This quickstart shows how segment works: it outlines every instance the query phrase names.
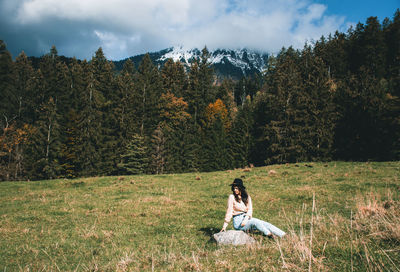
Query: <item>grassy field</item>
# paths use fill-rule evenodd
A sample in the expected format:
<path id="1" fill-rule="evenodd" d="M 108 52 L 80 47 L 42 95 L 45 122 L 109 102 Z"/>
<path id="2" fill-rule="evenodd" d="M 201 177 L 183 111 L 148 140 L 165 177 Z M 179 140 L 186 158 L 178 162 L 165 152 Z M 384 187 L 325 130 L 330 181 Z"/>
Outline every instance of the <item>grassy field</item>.
<path id="1" fill-rule="evenodd" d="M 376 162 L 362 163 L 332 162 L 327 163 L 308 163 L 280 165 L 220 172 L 179 174 L 148 176 L 98 177 L 70 180 L 59 180 L 28 182 L 0 182 L 0 271 L 240 271 L 400 271 L 400 162 Z M 253 200 L 254 216 L 274 224 L 289 233 L 282 239 L 269 239 L 256 232 L 250 234 L 258 241 L 254 246 L 219 247 L 209 240 L 211 235 L 222 228 L 231 183 L 235 177 L 242 177 Z"/>

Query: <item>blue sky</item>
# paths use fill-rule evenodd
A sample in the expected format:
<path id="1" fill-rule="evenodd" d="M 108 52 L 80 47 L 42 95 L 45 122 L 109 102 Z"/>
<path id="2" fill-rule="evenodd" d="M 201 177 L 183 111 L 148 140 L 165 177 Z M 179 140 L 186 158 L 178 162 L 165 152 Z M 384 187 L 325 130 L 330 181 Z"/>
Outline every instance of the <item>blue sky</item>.
<path id="1" fill-rule="evenodd" d="M 314 2 L 316 2 L 328 6 L 327 14 L 337 14 L 346 16 L 347 20 L 354 22 L 360 22 L 365 23 L 366 19 L 371 16 L 377 16 L 381 23 L 385 17 L 393 18 L 393 15 L 397 8 L 400 8 L 400 0 L 352 0 L 346 1 L 338 0 L 340 1 L 328 0 L 318 0 Z"/>
<path id="2" fill-rule="evenodd" d="M 188 48 L 208 46 L 211 50 L 218 48 L 246 48 L 275 53 L 284 46 L 302 47 L 306 41 L 312 41 L 337 30 L 345 32 L 350 26 L 360 22 L 364 23 L 369 16 L 377 16 L 381 22 L 386 17 L 392 19 L 396 9 L 400 7 L 400 0 L 365 1 L 322 0 L 145 0 L 0 0 L 0 39 L 5 41 L 14 58 L 23 50 L 29 55 L 40 56 L 48 52 L 52 45 L 56 46 L 60 55 L 90 59 L 98 48 L 102 47 L 107 57 L 114 60 L 122 59 L 133 55 L 160 50 L 173 46 L 182 46 Z"/>

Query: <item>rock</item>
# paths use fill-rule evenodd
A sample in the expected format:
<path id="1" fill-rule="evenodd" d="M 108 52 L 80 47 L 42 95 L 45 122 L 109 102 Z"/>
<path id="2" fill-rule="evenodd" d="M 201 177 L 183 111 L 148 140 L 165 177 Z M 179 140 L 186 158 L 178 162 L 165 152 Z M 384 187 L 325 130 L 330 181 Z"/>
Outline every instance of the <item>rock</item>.
<path id="1" fill-rule="evenodd" d="M 278 173 L 274 170 L 270 170 L 268 173 L 268 175 L 275 175 Z"/>
<path id="2" fill-rule="evenodd" d="M 242 231 L 234 230 L 228 230 L 230 231 L 215 233 L 217 234 L 213 234 L 213 238 L 214 238 L 218 245 L 235 245 L 233 246 L 240 245 L 246 245 L 251 244 L 255 242 L 255 239 L 250 236 L 246 233 Z"/>

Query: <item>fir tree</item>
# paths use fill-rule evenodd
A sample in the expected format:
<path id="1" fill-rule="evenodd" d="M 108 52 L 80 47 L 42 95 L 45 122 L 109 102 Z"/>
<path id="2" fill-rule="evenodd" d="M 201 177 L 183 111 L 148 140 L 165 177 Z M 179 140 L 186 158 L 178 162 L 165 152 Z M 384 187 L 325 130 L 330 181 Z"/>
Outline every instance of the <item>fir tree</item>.
<path id="1" fill-rule="evenodd" d="M 7 49 L 5 43 L 0 39 L 0 94 L 0 102 L 1 128 L 3 129 L 10 126 L 12 120 L 16 119 L 18 115 L 18 99 L 15 95 L 15 88 L 14 81 L 15 83 L 14 72 L 14 65 L 12 61 L 11 55 Z"/>
<path id="2" fill-rule="evenodd" d="M 187 88 L 187 76 L 185 72 L 184 66 L 179 62 L 175 62 L 171 59 L 168 59 L 164 65 L 161 71 L 161 75 L 163 83 L 163 88 L 164 92 L 169 92 L 173 94 L 178 97 L 183 97 L 184 92 Z"/>
<path id="3" fill-rule="evenodd" d="M 85 176 L 97 175 L 100 168 L 100 160 L 99 147 L 101 144 L 101 136 L 102 116 L 102 112 L 101 112 L 105 99 L 101 92 L 96 89 L 97 83 L 93 74 L 92 67 L 85 61 L 82 63 L 83 77 L 86 78 L 84 89 L 80 96 L 82 103 L 82 107 L 79 113 L 78 120 L 79 137 L 78 144 L 79 148 L 77 148 L 77 158 L 80 163 L 82 171 L 81 174 Z M 77 70 L 76 79 L 79 80 L 79 70 Z"/>
<path id="4" fill-rule="evenodd" d="M 97 132 L 99 139 L 97 148 L 98 148 L 100 158 L 98 171 L 104 175 L 111 174 L 115 171 L 118 158 L 118 140 L 117 132 L 119 128 L 117 123 L 118 117 L 115 110 L 120 102 L 116 90 L 116 86 L 113 74 L 113 65 L 105 57 L 101 47 L 96 52 L 95 56 L 92 59 L 91 65 L 94 79 L 94 88 L 101 93 L 105 103 L 99 106 L 102 114 L 101 126 L 101 130 Z"/>
<path id="5" fill-rule="evenodd" d="M 129 60 L 125 62 L 123 69 L 121 73 L 117 78 L 118 92 L 118 102 L 115 108 L 116 115 L 118 119 L 118 128 L 117 132 L 118 136 L 117 151 L 119 157 L 122 153 L 124 148 L 127 144 L 127 142 L 135 132 L 139 131 L 139 119 L 137 118 L 138 110 L 135 106 L 137 103 L 135 96 L 135 88 L 134 73 L 135 71 L 133 63 Z"/>
<path id="6" fill-rule="evenodd" d="M 207 122 L 204 130 L 202 152 L 202 164 L 201 169 L 205 171 L 222 170 L 229 168 L 232 164 L 232 155 L 229 149 L 229 142 L 228 135 L 231 129 L 231 122 L 226 107 L 220 99 L 216 99 L 215 103 L 210 103 L 206 109 L 205 113 L 206 121 Z"/>
<path id="7" fill-rule="evenodd" d="M 189 85 L 188 90 L 183 99 L 189 103 L 189 112 L 193 119 L 195 124 L 202 125 L 205 123 L 204 116 L 204 112 L 208 104 L 213 102 L 215 99 L 215 90 L 213 86 L 214 78 L 213 70 L 209 61 L 209 53 L 206 47 L 202 50 L 202 54 L 200 60 L 197 60 L 191 65 L 189 75 Z"/>
<path id="8" fill-rule="evenodd" d="M 144 137 L 138 134 L 134 134 L 126 146 L 125 151 L 121 157 L 122 162 L 117 165 L 121 172 L 128 174 L 143 174 L 148 168 L 148 157 L 146 147 L 144 143 Z"/>
<path id="9" fill-rule="evenodd" d="M 140 122 L 140 132 L 142 136 L 146 135 L 147 137 L 151 137 L 150 136 L 157 126 L 158 122 L 158 115 L 159 117 L 158 108 L 159 100 L 162 88 L 162 84 L 158 69 L 154 66 L 148 54 L 146 54 L 139 66 L 138 71 L 135 78 L 135 99 L 136 103 L 135 104 L 138 110 L 137 118 L 139 118 Z"/>
<path id="10" fill-rule="evenodd" d="M 232 131 L 229 138 L 230 140 L 230 152 L 233 157 L 233 168 L 241 168 L 250 165 L 250 152 L 253 145 L 252 129 L 253 127 L 252 104 L 250 96 L 248 96 L 246 100 L 240 108 L 239 106 L 238 112 L 235 117 L 232 127 Z"/>
<path id="11" fill-rule="evenodd" d="M 166 162 L 165 149 L 165 145 L 166 139 L 161 126 L 159 125 L 156 129 L 152 135 L 151 142 L 151 164 L 150 166 L 152 170 L 152 173 L 159 174 L 165 173 L 164 172 Z"/>
<path id="12" fill-rule="evenodd" d="M 18 119 L 20 123 L 26 123 L 33 124 L 35 120 L 33 115 L 35 105 L 32 104 L 34 97 L 34 83 L 33 79 L 35 75 L 31 63 L 23 51 L 16 59 L 15 64 L 15 93 L 18 111 Z"/>
<path id="13" fill-rule="evenodd" d="M 159 126 L 162 131 L 162 134 L 165 139 L 164 141 L 165 151 L 165 170 L 168 172 L 180 172 L 185 171 L 186 167 L 183 161 L 185 157 L 190 157 L 186 153 L 185 145 L 189 143 L 184 142 L 186 127 L 191 116 L 187 113 L 188 105 L 182 98 L 178 98 L 170 92 L 161 95 L 160 104 L 160 122 Z"/>

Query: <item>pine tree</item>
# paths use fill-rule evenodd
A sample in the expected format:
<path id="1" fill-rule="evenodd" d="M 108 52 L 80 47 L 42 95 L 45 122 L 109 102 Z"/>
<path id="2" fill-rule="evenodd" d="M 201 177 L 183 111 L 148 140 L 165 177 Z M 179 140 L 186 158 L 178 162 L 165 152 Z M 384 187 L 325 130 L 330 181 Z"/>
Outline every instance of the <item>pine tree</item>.
<path id="1" fill-rule="evenodd" d="M 400 158 L 400 9 L 397 9 L 391 22 L 390 21 L 385 29 L 385 38 L 388 50 L 387 51 L 386 61 L 387 65 L 386 72 L 386 78 L 388 81 L 387 107 L 388 111 L 388 116 L 385 118 L 390 125 L 391 132 L 388 133 L 394 137 L 388 142 L 392 142 L 389 155 L 391 154 L 389 158 L 398 159 Z"/>
<path id="2" fill-rule="evenodd" d="M 168 59 L 164 65 L 161 71 L 161 75 L 163 83 L 163 88 L 164 92 L 169 92 L 173 94 L 177 97 L 183 97 L 184 92 L 187 88 L 187 77 L 184 66 L 179 62 L 175 62 L 171 59 Z"/>
<path id="3" fill-rule="evenodd" d="M 232 131 L 229 138 L 230 144 L 230 152 L 233 157 L 233 168 L 241 168 L 250 165 L 250 152 L 253 145 L 253 139 L 252 132 L 253 126 L 252 105 L 252 101 L 249 95 L 243 105 L 239 107 L 238 112 L 235 117 L 232 127 Z"/>
<path id="4" fill-rule="evenodd" d="M 152 135 L 151 142 L 151 164 L 150 166 L 152 170 L 152 173 L 159 174 L 163 174 L 164 172 L 166 162 L 165 149 L 166 140 L 165 136 L 163 132 L 163 129 L 160 124 L 156 129 Z"/>
<path id="5" fill-rule="evenodd" d="M 30 153 L 33 159 L 33 164 L 31 167 L 31 171 L 30 175 L 35 178 L 53 179 L 59 177 L 61 170 L 58 157 L 61 151 L 60 132 L 60 127 L 59 123 L 60 117 L 57 111 L 57 103 L 51 96 L 47 103 L 43 103 L 40 108 L 38 124 L 35 124 L 35 133 L 33 136 Z"/>
<path id="6" fill-rule="evenodd" d="M 81 135 L 79 125 L 80 116 L 79 113 L 84 107 L 82 98 L 86 87 L 86 83 L 83 70 L 79 62 L 74 58 L 70 64 L 69 69 L 69 87 L 63 98 L 64 102 L 63 135 L 63 141 L 60 156 L 60 162 L 62 169 L 62 174 L 64 177 L 71 178 L 76 177 L 81 175 L 82 167 L 81 169 L 83 158 L 78 157 L 79 150 L 84 148 L 80 144 Z"/>
<path id="7" fill-rule="evenodd" d="M 22 124 L 24 123 L 33 124 L 35 120 L 33 115 L 35 105 L 32 104 L 33 100 L 34 92 L 34 83 L 33 79 L 35 75 L 34 71 L 30 62 L 23 51 L 16 59 L 15 64 L 15 94 L 17 103 L 18 113 L 18 121 Z"/>
<path id="8" fill-rule="evenodd" d="M 326 65 L 328 69 L 328 74 L 331 79 L 341 79 L 345 78 L 348 74 L 350 64 L 349 63 L 349 51 L 348 53 L 349 42 L 347 36 L 343 33 L 336 31 L 333 37 L 330 35 L 327 40 L 323 37 L 316 42 L 314 49 L 315 55 L 322 59 Z"/>
<path id="9" fill-rule="evenodd" d="M 158 69 L 154 66 L 148 54 L 146 54 L 142 60 L 139 66 L 138 71 L 135 78 L 135 101 L 136 101 L 135 105 L 138 109 L 137 119 L 139 117 L 140 131 L 141 135 L 149 137 L 155 129 L 157 127 L 159 114 L 158 109 L 159 100 L 162 88 L 162 82 L 159 73 Z"/>
<path id="10" fill-rule="evenodd" d="M 122 162 L 117 165 L 119 169 L 120 169 L 122 173 L 131 174 L 140 174 L 145 173 L 148 168 L 148 157 L 146 147 L 144 143 L 144 137 L 138 134 L 134 134 L 127 144 L 124 154 L 121 157 Z"/>
<path id="11" fill-rule="evenodd" d="M 215 101 L 215 96 L 216 92 L 213 86 L 214 78 L 214 73 L 209 60 L 210 55 L 206 47 L 202 51 L 200 60 L 195 60 L 192 64 L 190 68 L 189 77 L 189 85 L 188 90 L 184 96 L 184 100 L 189 103 L 189 112 L 193 118 L 195 125 L 203 125 L 205 121 L 204 118 L 204 112 L 208 104 Z"/>
<path id="12" fill-rule="evenodd" d="M 6 47 L 6 44 L 0 39 L 0 94 L 0 101 L 1 129 L 11 126 L 11 121 L 17 118 L 18 114 L 18 100 L 15 96 L 15 90 L 14 65 L 10 54 Z"/>
<path id="13" fill-rule="evenodd" d="M 113 65 L 105 57 L 101 47 L 96 52 L 95 56 L 92 59 L 91 64 L 94 80 L 94 88 L 100 93 L 104 99 L 104 103 L 99 106 L 102 114 L 101 126 L 101 130 L 97 132 L 99 139 L 97 149 L 99 151 L 100 161 L 98 162 L 99 168 L 99 173 L 107 175 L 114 173 L 118 159 L 118 138 L 117 133 L 118 129 L 118 118 L 116 110 L 117 106 L 120 102 L 116 90 L 117 88 L 114 79 Z"/>
<path id="14" fill-rule="evenodd" d="M 335 145 L 338 159 L 353 160 L 381 160 L 390 158 L 392 144 L 395 140 L 393 137 L 394 127 L 389 118 L 384 117 L 389 115 L 387 109 L 388 102 L 387 89 L 387 84 L 375 78 L 375 72 L 367 69 L 361 69 L 360 73 L 352 76 L 347 80 L 339 85 L 336 100 L 339 106 L 340 118 L 336 130 Z"/>
<path id="15" fill-rule="evenodd" d="M 190 157 L 186 152 L 185 144 L 186 144 L 184 140 L 186 128 L 191 117 L 187 111 L 188 105 L 182 98 L 178 98 L 170 92 L 161 95 L 160 104 L 160 122 L 159 127 L 162 131 L 163 138 L 165 138 L 164 143 L 165 150 L 164 152 L 165 170 L 168 172 L 180 172 L 185 171 L 186 167 L 184 163 L 184 158 Z"/>
<path id="16" fill-rule="evenodd" d="M 333 151 L 334 129 L 336 121 L 336 110 L 333 101 L 334 88 L 335 84 L 330 78 L 329 71 L 322 59 L 315 55 L 310 46 L 306 45 L 301 53 L 300 64 L 303 81 L 301 92 L 305 95 L 306 102 L 304 104 L 305 110 L 302 114 L 303 124 L 307 128 L 300 137 L 301 144 L 305 151 L 305 160 L 309 161 L 322 160 L 331 160 Z"/>
<path id="17" fill-rule="evenodd" d="M 202 162 L 201 169 L 205 171 L 222 170 L 230 168 L 232 164 L 232 155 L 229 148 L 229 142 L 228 135 L 231 129 L 231 122 L 226 107 L 220 99 L 216 99 L 215 103 L 210 103 L 206 109 L 205 113 L 206 125 L 204 130 L 202 150 Z"/>
<path id="18" fill-rule="evenodd" d="M 135 71 L 133 63 L 129 60 L 125 62 L 123 69 L 121 73 L 117 78 L 118 92 L 118 102 L 115 108 L 116 115 L 118 119 L 118 127 L 117 132 L 118 136 L 117 151 L 119 158 L 122 153 L 124 148 L 127 144 L 128 139 L 130 139 L 133 134 L 139 131 L 139 119 L 137 118 L 138 110 L 135 106 L 138 102 L 135 99 L 135 88 L 134 75 Z"/>
<path id="19" fill-rule="evenodd" d="M 79 148 L 77 148 L 77 159 L 80 163 L 81 169 L 81 174 L 84 176 L 89 176 L 98 175 L 100 167 L 100 162 L 101 158 L 99 152 L 99 147 L 101 144 L 101 140 L 102 112 L 101 112 L 105 99 L 103 95 L 96 87 L 98 84 L 94 76 L 92 67 L 85 61 L 82 63 L 83 77 L 86 79 L 84 83 L 84 90 L 81 94 L 82 107 L 79 112 L 78 119 L 79 138 L 78 143 Z M 75 78 L 80 81 L 80 72 L 78 69 Z"/>
<path id="20" fill-rule="evenodd" d="M 388 50 L 387 49 L 387 54 L 386 58 L 387 62 L 387 69 L 386 67 L 387 75 L 386 77 L 389 81 L 390 88 L 391 92 L 391 95 L 400 98 L 400 9 L 397 9 L 396 13 L 395 13 L 393 21 L 391 21 L 385 29 L 385 38 Z"/>
<path id="21" fill-rule="evenodd" d="M 299 67 L 299 52 L 290 48 L 287 50 L 282 50 L 278 57 L 278 61 L 274 71 L 272 72 L 273 76 L 270 88 L 273 95 L 267 94 L 255 99 L 256 113 L 260 118 L 255 124 L 259 129 L 258 137 L 256 138 L 255 149 L 260 149 L 259 154 L 255 161 L 259 165 L 261 157 L 265 156 L 264 160 L 268 163 L 274 163 L 293 162 L 306 160 L 307 154 L 302 143 L 301 137 L 305 135 L 307 129 L 304 116 L 306 112 L 307 97 L 303 90 L 301 73 Z M 269 112 L 265 117 L 260 116 L 265 110 Z M 267 148 L 267 152 L 262 154 L 262 148 Z"/>

